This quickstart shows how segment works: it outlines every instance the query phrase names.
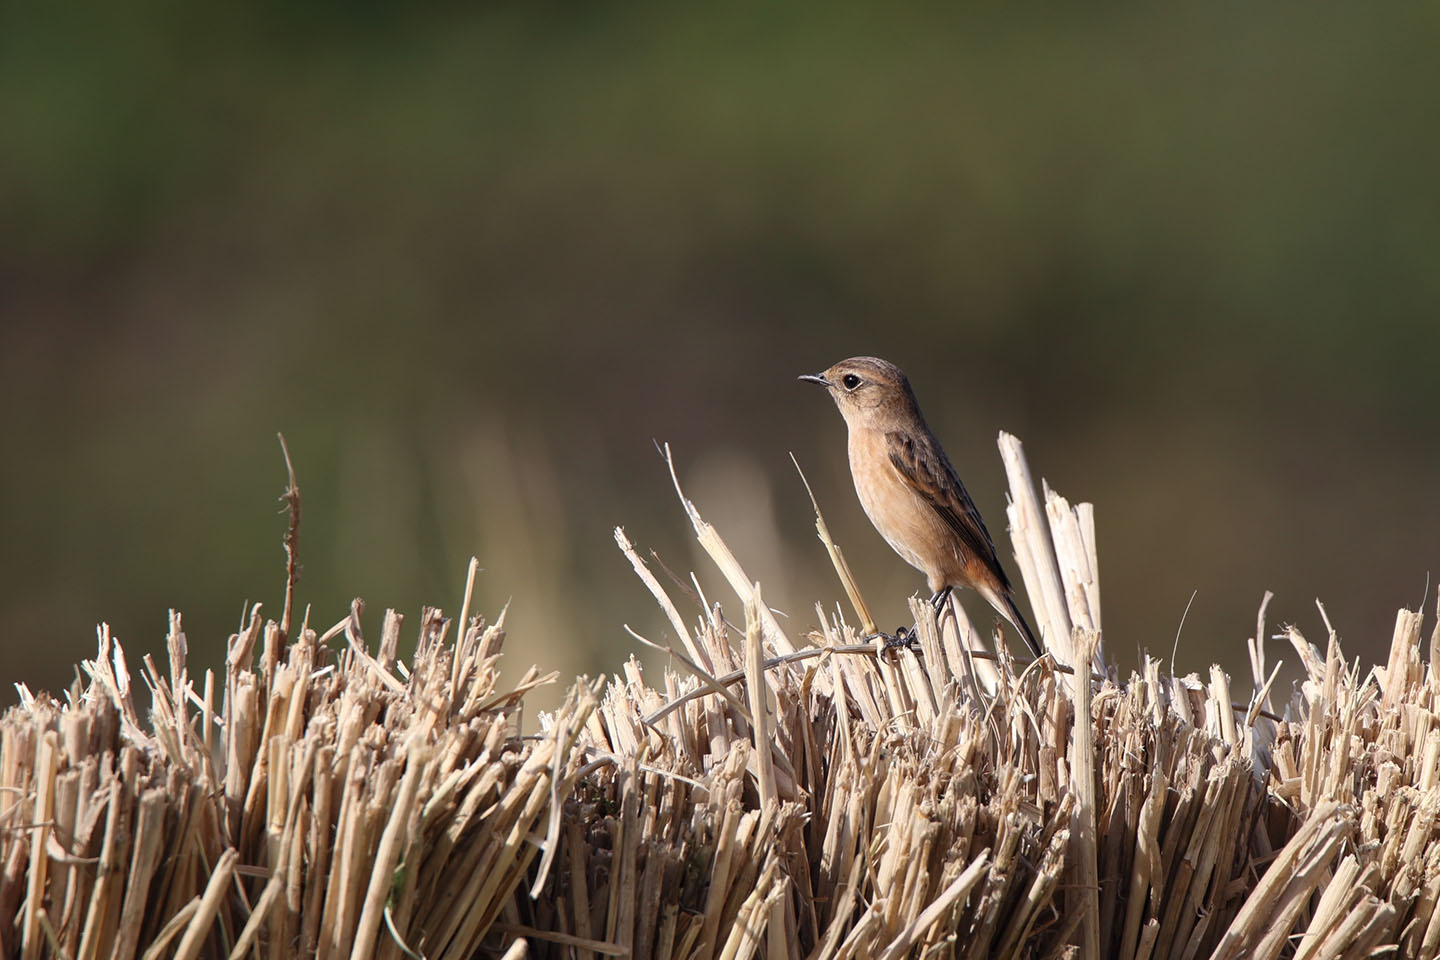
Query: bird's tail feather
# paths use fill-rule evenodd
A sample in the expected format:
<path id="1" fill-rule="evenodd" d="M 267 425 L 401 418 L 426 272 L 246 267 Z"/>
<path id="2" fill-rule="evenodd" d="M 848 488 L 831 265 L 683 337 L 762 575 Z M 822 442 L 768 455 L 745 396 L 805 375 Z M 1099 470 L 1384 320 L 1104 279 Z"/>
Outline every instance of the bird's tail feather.
<path id="1" fill-rule="evenodd" d="M 1000 611 L 1010 622 L 1021 635 L 1036 658 L 1044 656 L 1044 651 L 1036 635 L 1014 601 L 1014 597 L 1008 594 L 1004 598 L 1004 608 Z"/>
<path id="2" fill-rule="evenodd" d="M 1044 655 L 1044 650 L 1035 633 L 1019 609 L 1010 590 L 998 584 L 976 584 L 975 588 L 998 613 L 1010 622 L 1023 639 L 1030 650 L 1037 659 Z"/>

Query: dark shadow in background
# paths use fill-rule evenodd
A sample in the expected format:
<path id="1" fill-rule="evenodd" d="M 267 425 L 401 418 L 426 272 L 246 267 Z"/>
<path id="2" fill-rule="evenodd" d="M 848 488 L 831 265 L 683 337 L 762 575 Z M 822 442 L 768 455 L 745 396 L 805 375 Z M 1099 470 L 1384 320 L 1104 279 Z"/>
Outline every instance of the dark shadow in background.
<path id="1" fill-rule="evenodd" d="M 1217 658 L 1238 671 L 1262 590 L 1278 592 L 1270 614 L 1319 638 L 1318 595 L 1352 648 L 1387 641 L 1397 606 L 1418 604 L 1436 557 L 1440 211 L 1434 10 L 1171 9 L 971 14 L 822 5 L 811 11 L 658 9 L 302 7 L 279 3 L 220 13 L 173 4 L 82 11 L 10 4 L 0 18 L 0 644 L 5 680 L 58 689 L 105 619 L 132 650 L 159 649 L 169 606 L 184 611 L 194 659 L 215 666 L 248 598 L 278 616 L 283 574 L 279 429 L 287 432 L 306 497 L 301 598 L 323 630 L 356 596 L 407 613 L 433 602 L 457 613 L 465 558 L 480 556 L 479 608 L 492 614 L 512 595 L 510 665 L 609 671 L 632 645 L 622 622 L 658 638 L 668 631 L 610 540 L 616 522 L 741 613 L 696 557 L 651 439 L 671 440 L 693 493 L 798 632 L 839 598 L 786 452 L 799 456 L 882 621 L 899 623 L 918 580 L 869 529 L 848 486 L 839 420 L 793 377 L 858 352 L 900 362 L 996 534 L 1005 525 L 996 429 L 1020 433 L 1037 471 L 1072 499 L 1097 503 L 1107 643 L 1127 659 L 1141 646 L 1166 653 L 1193 590 L 1178 665 L 1194 670 Z"/>

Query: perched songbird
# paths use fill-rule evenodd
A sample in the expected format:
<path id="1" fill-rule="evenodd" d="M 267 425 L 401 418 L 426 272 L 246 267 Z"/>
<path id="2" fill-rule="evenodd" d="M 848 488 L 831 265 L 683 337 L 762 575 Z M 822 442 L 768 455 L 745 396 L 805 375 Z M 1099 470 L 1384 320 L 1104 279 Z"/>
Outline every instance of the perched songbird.
<path id="1" fill-rule="evenodd" d="M 926 424 L 906 376 L 897 366 L 876 357 L 857 357 L 841 361 L 819 374 L 802 375 L 799 379 L 825 386 L 847 423 L 850 468 L 860 502 L 877 531 L 904 560 L 925 574 L 938 611 L 954 587 L 972 587 L 1018 630 L 1037 657 L 1043 654 L 1036 636 L 1015 604 L 1012 588 L 979 513 L 942 448 Z"/>

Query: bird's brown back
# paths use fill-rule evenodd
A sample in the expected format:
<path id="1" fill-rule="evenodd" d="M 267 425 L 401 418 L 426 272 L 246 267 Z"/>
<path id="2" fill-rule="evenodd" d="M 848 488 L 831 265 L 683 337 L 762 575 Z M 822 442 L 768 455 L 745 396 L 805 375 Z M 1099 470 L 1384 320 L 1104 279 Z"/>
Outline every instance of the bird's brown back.
<path id="1" fill-rule="evenodd" d="M 955 583 L 961 580 L 991 584 L 1001 592 L 1010 591 L 1010 585 L 998 558 L 993 542 L 974 503 L 943 450 L 921 420 L 918 429 L 889 431 L 884 437 L 889 462 L 906 485 L 915 492 L 953 538 L 949 545 L 963 568 L 947 579 L 946 583 Z"/>

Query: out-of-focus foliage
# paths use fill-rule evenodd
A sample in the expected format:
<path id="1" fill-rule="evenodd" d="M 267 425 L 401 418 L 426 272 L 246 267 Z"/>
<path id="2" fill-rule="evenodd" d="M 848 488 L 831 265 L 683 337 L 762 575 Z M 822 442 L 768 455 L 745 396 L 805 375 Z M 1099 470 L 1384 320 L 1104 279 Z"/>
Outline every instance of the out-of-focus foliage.
<path id="1" fill-rule="evenodd" d="M 1036 469 L 1070 497 L 1097 503 L 1108 645 L 1168 651 L 1193 590 L 1178 663 L 1192 668 L 1239 651 L 1264 588 L 1278 591 L 1270 616 L 1314 624 L 1316 595 L 1351 642 L 1385 637 L 1396 603 L 1418 603 L 1436 556 L 1440 322 L 1440 133 L 1430 109 L 1440 82 L 1435 9 L 1218 5 L 967 11 L 840 4 L 774 8 L 250 4 L 222 8 L 159 2 L 118 7 L 9 4 L 0 18 L 0 679 L 60 687 L 103 618 L 133 647 L 159 646 L 168 606 L 184 610 L 195 661 L 216 660 L 245 600 L 280 602 L 283 472 L 273 432 L 286 431 L 306 498 L 301 596 L 322 628 L 342 616 L 353 594 L 415 614 L 423 601 L 455 608 L 466 557 L 480 556 L 479 606 L 492 615 L 512 595 L 511 623 L 540 661 L 568 673 L 609 668 L 629 645 L 622 622 L 658 637 L 666 630 L 609 539 L 616 522 L 684 574 L 694 558 L 651 438 L 675 444 L 683 480 L 798 630 L 838 596 L 786 452 L 799 457 L 879 614 L 898 623 L 918 580 L 869 529 L 848 487 L 839 417 L 795 376 L 861 351 L 900 362 L 998 537 L 1005 523 L 995 430 L 1020 433 Z"/>

